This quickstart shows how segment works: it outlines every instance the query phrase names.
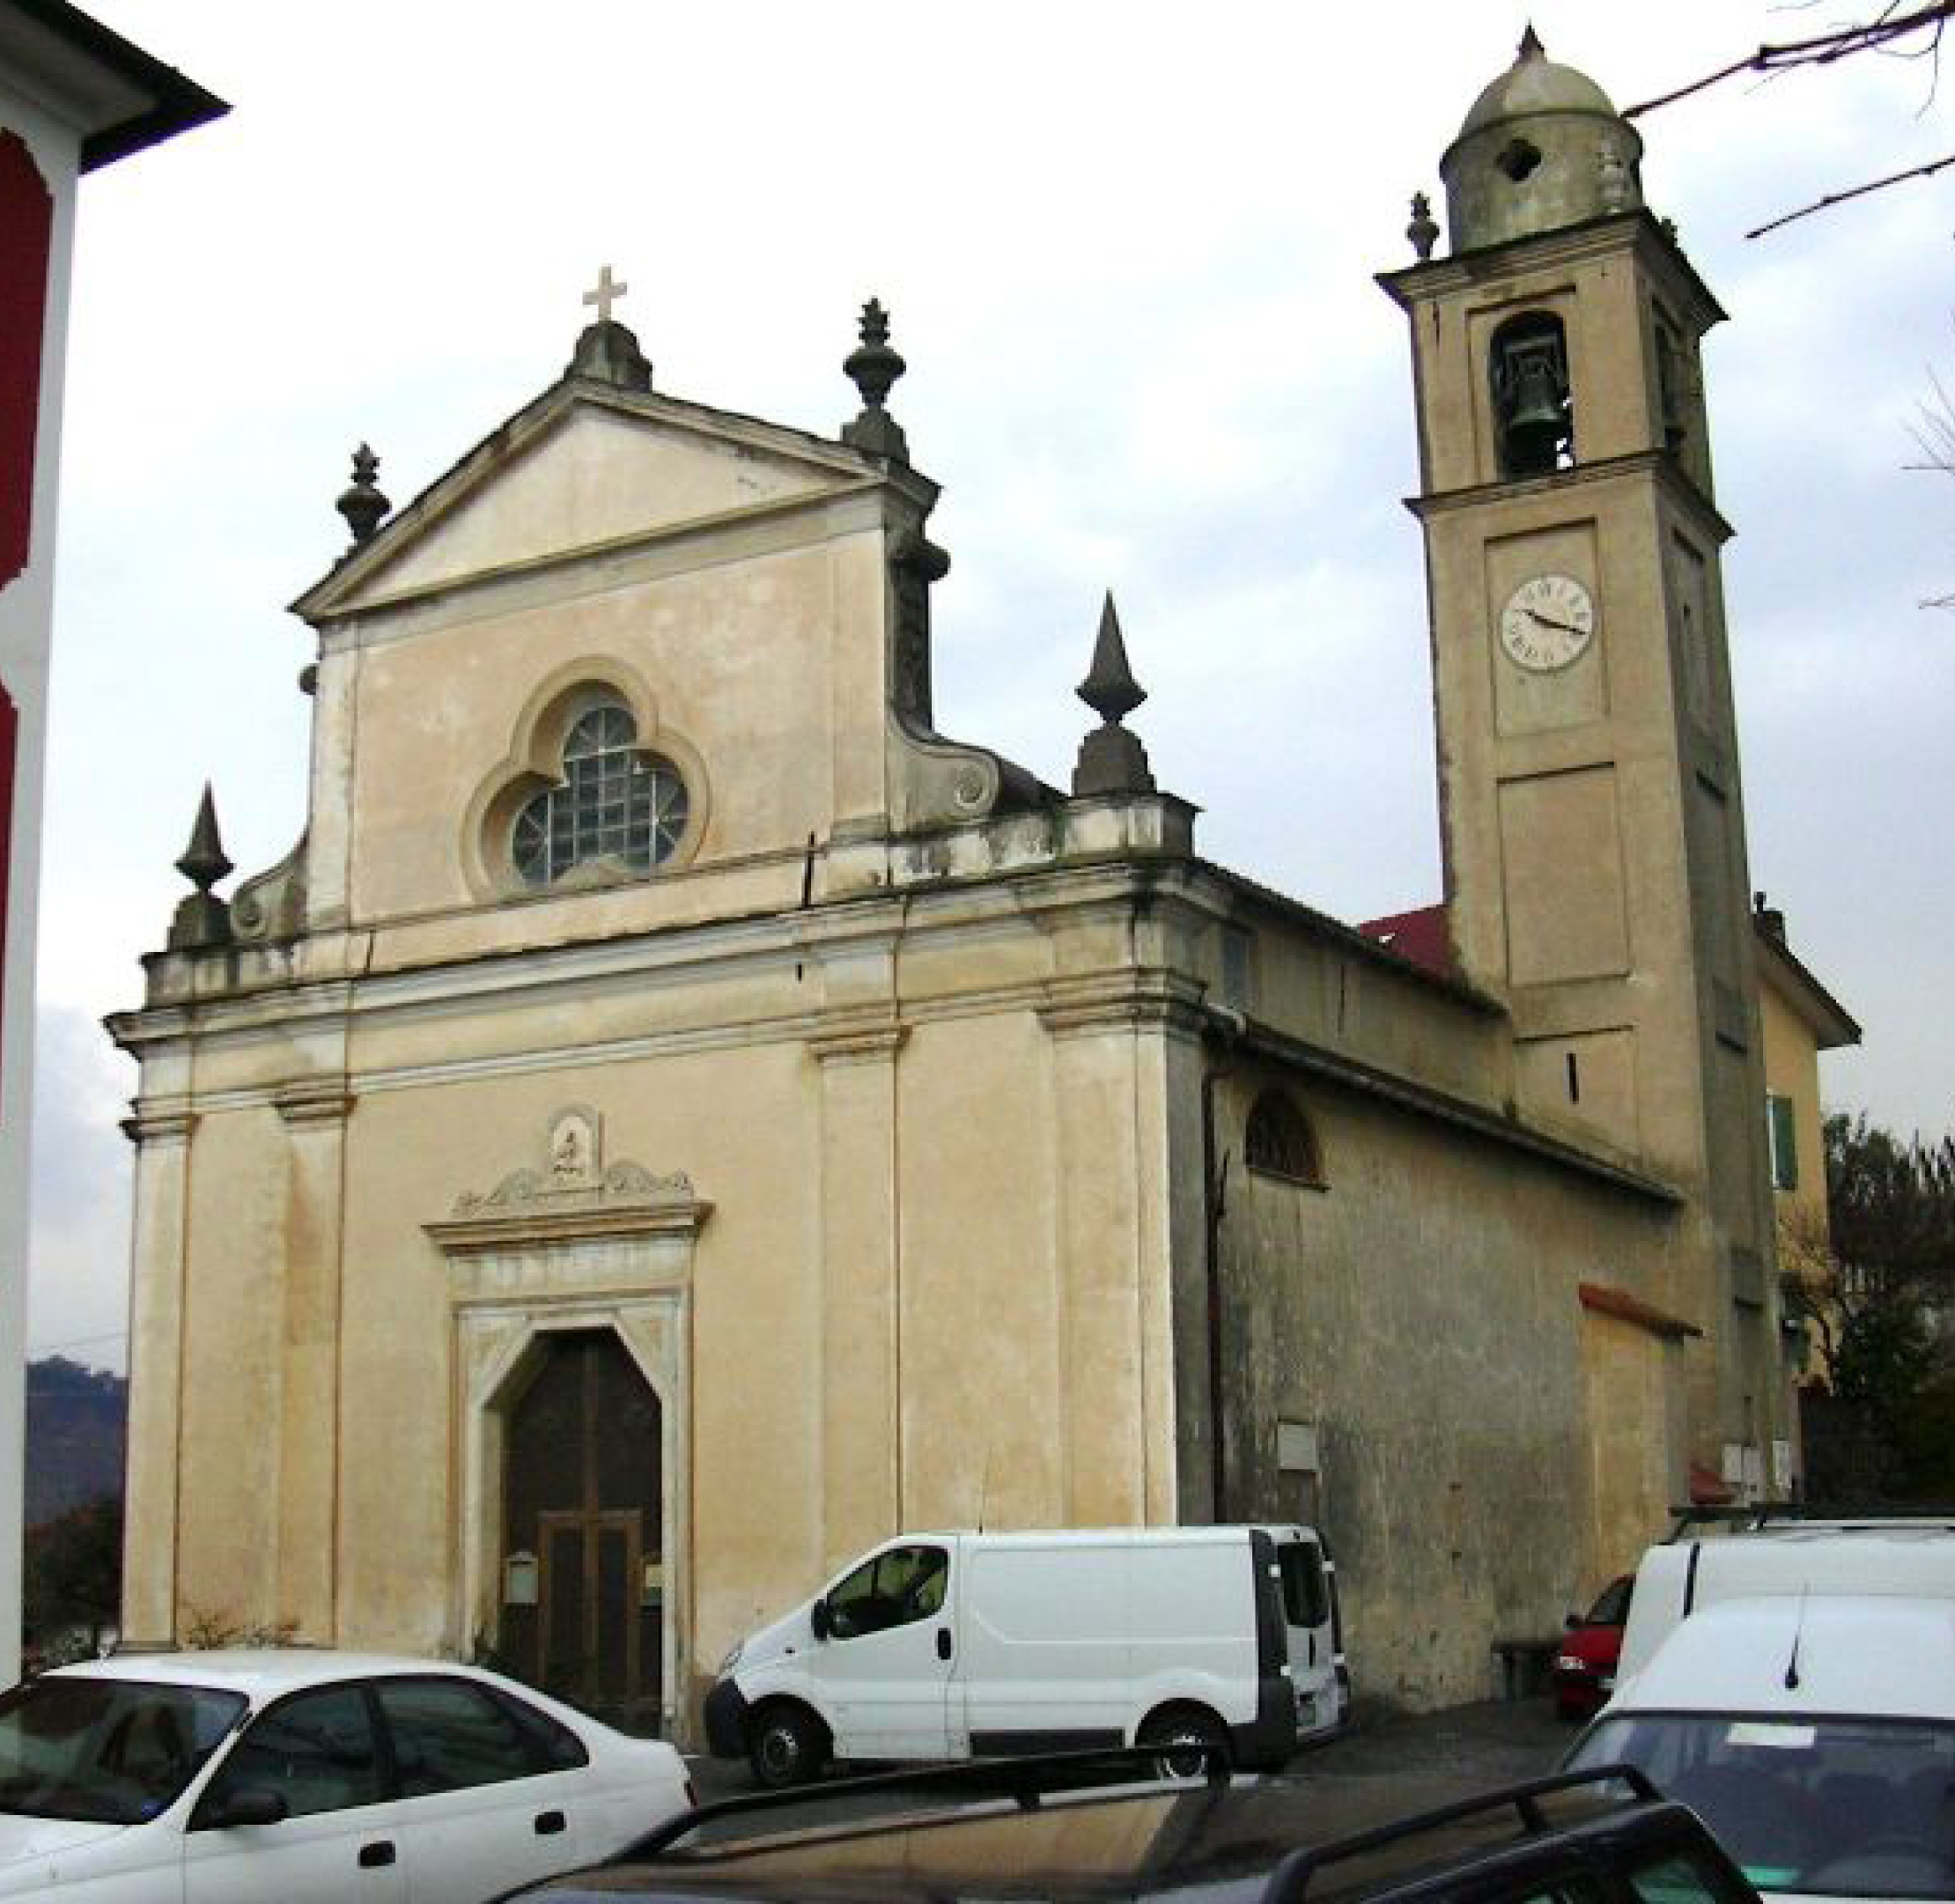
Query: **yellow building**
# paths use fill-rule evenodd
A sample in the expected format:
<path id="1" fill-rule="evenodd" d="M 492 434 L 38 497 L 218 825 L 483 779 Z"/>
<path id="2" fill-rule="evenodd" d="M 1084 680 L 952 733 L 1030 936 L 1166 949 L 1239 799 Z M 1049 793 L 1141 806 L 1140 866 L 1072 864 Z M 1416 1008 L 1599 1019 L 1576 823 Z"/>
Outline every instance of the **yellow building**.
<path id="1" fill-rule="evenodd" d="M 603 302 L 564 375 L 397 513 L 364 458 L 344 498 L 353 546 L 295 605 L 317 634 L 310 811 L 295 852 L 218 900 L 225 864 L 208 815 L 182 863 L 196 886 L 115 1037 L 140 1059 L 126 1630 L 160 1642 L 198 1620 L 439 1651 L 481 1649 L 631 1720 L 682 1732 L 724 1647 L 896 1528 L 1317 1517 L 1338 1550 L 1359 1690 L 1423 1706 L 1488 1692 L 1496 1636 L 1542 1632 L 1654 1532 L 1698 1465 L 1790 1436 L 1761 1120 L 1764 1075 L 1698 338 L 1721 314 L 1639 189 L 1636 137 L 1592 85 L 1527 43 L 1446 153 L 1452 250 L 1416 218 L 1417 262 L 1383 280 L 1412 323 L 1448 878 L 1439 953 L 1426 962 L 1209 862 L 1126 722 L 1142 700 L 1109 604 L 1081 693 L 1098 716 L 1067 791 L 937 731 L 931 688 L 932 484 L 887 408 L 901 365 L 874 305 L 848 365 L 862 410 L 828 439 L 672 396 Z"/>
<path id="2" fill-rule="evenodd" d="M 1830 1244 L 1819 1060 L 1821 1052 L 1859 1044 L 1862 1029 L 1789 948 L 1784 915 L 1757 894 L 1753 920 L 1766 1076 L 1767 1144 L 1782 1272 L 1817 1283 L 1830 1273 Z M 1825 1376 L 1823 1345 L 1807 1335 L 1799 1342 L 1806 1373 L 1817 1379 Z"/>

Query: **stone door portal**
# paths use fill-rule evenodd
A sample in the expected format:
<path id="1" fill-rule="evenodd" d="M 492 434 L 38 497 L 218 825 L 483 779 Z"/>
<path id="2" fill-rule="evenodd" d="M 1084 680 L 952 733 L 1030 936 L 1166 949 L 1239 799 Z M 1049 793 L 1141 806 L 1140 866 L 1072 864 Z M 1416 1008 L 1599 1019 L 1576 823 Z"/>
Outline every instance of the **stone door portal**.
<path id="1" fill-rule="evenodd" d="M 664 1587 L 660 1502 L 661 1423 L 659 1399 L 611 1329 L 546 1332 L 535 1347 L 541 1363 L 508 1413 L 503 1521 L 506 1571 L 518 1584 L 504 1599 L 501 1649 L 520 1676 L 628 1731 L 653 1732 L 660 1723 Z"/>

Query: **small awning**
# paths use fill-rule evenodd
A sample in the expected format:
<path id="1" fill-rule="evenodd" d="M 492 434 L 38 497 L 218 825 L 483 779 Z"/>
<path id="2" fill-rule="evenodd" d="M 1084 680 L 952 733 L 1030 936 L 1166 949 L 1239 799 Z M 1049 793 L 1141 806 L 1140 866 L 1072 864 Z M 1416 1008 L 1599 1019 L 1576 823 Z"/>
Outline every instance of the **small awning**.
<path id="1" fill-rule="evenodd" d="M 1611 1286 L 1582 1281 L 1578 1286 L 1579 1299 L 1585 1309 L 1634 1325 L 1666 1339 L 1677 1339 L 1702 1334 L 1702 1329 Z"/>

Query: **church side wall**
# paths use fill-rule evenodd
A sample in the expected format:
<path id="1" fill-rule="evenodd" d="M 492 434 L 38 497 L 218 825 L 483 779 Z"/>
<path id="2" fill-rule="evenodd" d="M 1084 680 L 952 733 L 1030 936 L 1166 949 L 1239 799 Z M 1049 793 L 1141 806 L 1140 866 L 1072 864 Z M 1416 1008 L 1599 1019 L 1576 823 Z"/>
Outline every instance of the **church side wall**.
<path id="1" fill-rule="evenodd" d="M 1233 1076 L 1221 1111 L 1221 1140 L 1235 1157 L 1221 1234 L 1224 1365 L 1232 1371 L 1228 1440 L 1230 1517 L 1321 1517 L 1339 1563 L 1348 1650 L 1358 1694 L 1420 1708 L 1488 1696 L 1497 1689 L 1494 1638 L 1553 1635 L 1568 1609 L 1592 1590 L 1590 1457 L 1577 1282 L 1613 1279 L 1663 1242 L 1663 1218 L 1617 1193 L 1375 1101 L 1248 1067 Z M 1242 1122 L 1257 1091 L 1287 1088 L 1313 1127 L 1321 1159 L 1321 1188 L 1243 1165 Z M 1660 1417 L 1634 1423 L 1636 1436 L 1659 1441 L 1666 1426 Z"/>

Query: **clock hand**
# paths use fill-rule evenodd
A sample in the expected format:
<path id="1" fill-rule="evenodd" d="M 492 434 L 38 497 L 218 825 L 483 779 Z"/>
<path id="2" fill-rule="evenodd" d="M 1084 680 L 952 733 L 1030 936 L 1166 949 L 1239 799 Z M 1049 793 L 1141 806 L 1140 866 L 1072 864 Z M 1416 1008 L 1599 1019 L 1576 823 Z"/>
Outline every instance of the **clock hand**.
<path id="1" fill-rule="evenodd" d="M 1529 606 L 1523 611 L 1531 618 L 1544 625 L 1579 636 L 1585 636 L 1587 631 L 1573 623 L 1546 615 Z"/>

